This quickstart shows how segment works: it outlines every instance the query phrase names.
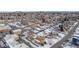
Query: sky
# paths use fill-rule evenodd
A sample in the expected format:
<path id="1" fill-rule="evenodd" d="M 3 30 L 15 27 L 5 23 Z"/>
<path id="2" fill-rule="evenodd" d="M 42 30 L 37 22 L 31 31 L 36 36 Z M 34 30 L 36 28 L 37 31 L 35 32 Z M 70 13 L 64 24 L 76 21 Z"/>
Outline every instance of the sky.
<path id="1" fill-rule="evenodd" d="M 79 11 L 79 1 L 77 0 L 0 0 L 0 11 Z"/>

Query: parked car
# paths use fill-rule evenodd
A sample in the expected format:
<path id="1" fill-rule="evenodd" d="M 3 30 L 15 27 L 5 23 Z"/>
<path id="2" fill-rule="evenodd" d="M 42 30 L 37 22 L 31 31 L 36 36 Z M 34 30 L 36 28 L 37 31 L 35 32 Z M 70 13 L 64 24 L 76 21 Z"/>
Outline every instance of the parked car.
<path id="1" fill-rule="evenodd" d="M 79 36 L 74 36 L 72 39 L 72 44 L 77 45 L 79 45 Z"/>

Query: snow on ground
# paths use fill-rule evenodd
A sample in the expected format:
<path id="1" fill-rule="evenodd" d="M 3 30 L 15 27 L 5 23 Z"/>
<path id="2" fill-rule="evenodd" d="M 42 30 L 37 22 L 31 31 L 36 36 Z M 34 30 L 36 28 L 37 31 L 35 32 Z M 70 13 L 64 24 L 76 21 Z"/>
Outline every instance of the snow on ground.
<path id="1" fill-rule="evenodd" d="M 16 35 L 11 34 L 13 35 L 9 34 L 11 35 L 6 35 L 4 38 L 8 44 L 11 48 L 28 48 L 28 46 L 26 44 L 17 42 L 15 39 L 15 37 Z"/>
<path id="2" fill-rule="evenodd" d="M 52 25 L 52 27 L 47 26 L 44 25 L 44 26 L 41 27 L 39 28 L 40 27 L 35 27 L 37 28 L 33 29 L 30 27 L 26 27 L 19 22 L 14 22 L 16 23 L 9 23 L 8 26 L 6 25 L 7 28 L 9 26 L 11 29 L 10 25 L 13 26 L 18 27 L 16 28 L 16 29 L 13 30 L 18 31 L 18 29 L 19 27 L 19 31 L 20 30 L 22 31 L 22 35 L 25 35 L 23 36 L 22 37 L 22 41 L 23 40 L 27 43 L 28 42 L 32 47 L 37 48 L 41 47 L 41 48 L 45 47 L 43 48 L 48 48 L 52 46 L 59 41 L 66 35 L 69 33 L 65 32 L 59 32 L 55 30 L 55 26 L 54 25 L 54 29 Z M 13 34 L 7 34 L 4 38 L 5 40 L 11 48 L 21 48 L 25 47 L 23 48 L 27 47 L 25 48 L 30 47 L 28 45 L 24 43 L 25 42 L 19 43 L 19 42 L 15 40 L 15 35 Z M 35 36 L 45 36 L 46 45 L 45 43 L 44 46 L 42 46 L 39 44 L 38 44 L 34 41 L 35 39 L 31 41 L 28 40 L 27 37 L 28 39 L 28 34 L 29 30 L 33 31 L 35 34 Z M 44 30 L 42 31 L 41 32 L 42 28 L 41 30 L 42 27 Z M 49 33 L 54 33 L 50 35 L 49 34 Z M 57 25 L 56 25 L 57 28 L 59 26 Z M 1 26 L 3 26 L 2 24 Z M 13 27 L 13 28 L 14 28 L 15 27 Z M 34 36 L 34 38 L 35 38 L 35 37 Z M 43 27 L 46 26 L 44 27 L 46 28 Z"/>

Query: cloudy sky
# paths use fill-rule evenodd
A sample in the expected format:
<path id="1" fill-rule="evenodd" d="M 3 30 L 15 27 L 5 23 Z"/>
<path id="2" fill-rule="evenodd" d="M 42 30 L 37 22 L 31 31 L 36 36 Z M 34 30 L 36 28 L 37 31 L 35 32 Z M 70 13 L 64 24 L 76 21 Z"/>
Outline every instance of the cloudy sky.
<path id="1" fill-rule="evenodd" d="M 77 0 L 0 0 L 0 11 L 79 11 L 79 1 Z"/>

